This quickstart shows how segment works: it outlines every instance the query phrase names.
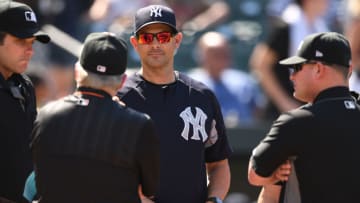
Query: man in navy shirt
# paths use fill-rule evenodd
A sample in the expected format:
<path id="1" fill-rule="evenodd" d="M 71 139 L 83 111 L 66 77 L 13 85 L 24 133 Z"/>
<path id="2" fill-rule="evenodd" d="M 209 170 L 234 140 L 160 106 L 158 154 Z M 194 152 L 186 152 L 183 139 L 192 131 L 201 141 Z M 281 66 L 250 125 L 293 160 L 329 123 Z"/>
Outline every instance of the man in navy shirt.
<path id="1" fill-rule="evenodd" d="M 230 181 L 230 172 L 228 162 L 228 158 L 231 152 L 225 132 L 224 123 L 219 105 L 213 93 L 204 85 L 174 70 L 174 56 L 182 40 L 182 34 L 177 31 L 175 16 L 170 8 L 158 5 L 152 5 L 138 10 L 135 17 L 135 34 L 129 40 L 140 57 L 141 61 L 141 69 L 129 78 L 118 95 L 128 106 L 149 114 L 155 123 L 156 129 L 160 137 L 160 183 L 156 196 L 156 203 L 188 203 L 221 202 L 228 192 Z M 209 183 L 207 186 L 207 174 L 209 179 Z"/>

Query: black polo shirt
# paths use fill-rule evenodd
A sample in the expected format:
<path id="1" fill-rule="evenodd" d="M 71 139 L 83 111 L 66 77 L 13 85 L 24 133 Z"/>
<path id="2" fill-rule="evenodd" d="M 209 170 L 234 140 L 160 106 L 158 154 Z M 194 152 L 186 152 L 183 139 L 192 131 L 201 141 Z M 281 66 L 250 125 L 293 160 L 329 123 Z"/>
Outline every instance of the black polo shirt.
<path id="1" fill-rule="evenodd" d="M 221 112 L 219 105 L 213 93 L 205 86 L 181 73 L 175 72 L 176 77 L 176 81 L 170 84 L 159 85 L 146 81 L 137 73 L 129 77 L 125 85 L 119 93 L 120 98 L 129 106 L 142 112 L 148 113 L 154 121 L 160 137 L 160 185 L 157 195 L 157 203 L 196 203 L 205 202 L 207 191 L 206 162 L 210 162 L 219 161 L 228 158 L 231 152 L 228 142 Z"/>
<path id="2" fill-rule="evenodd" d="M 48 104 L 40 110 L 34 126 L 32 147 L 34 154 L 36 181 L 39 194 L 42 198 L 40 202 L 44 203 L 69 202 L 79 202 L 110 203 L 121 202 L 136 203 L 140 202 L 138 195 L 138 185 L 142 183 L 144 195 L 153 196 L 158 182 L 159 166 L 159 146 L 158 138 L 155 132 L 153 123 L 149 116 L 127 107 L 122 106 L 112 100 L 111 96 L 104 91 L 81 87 L 75 94 Z"/>
<path id="3" fill-rule="evenodd" d="M 6 81 L 0 73 L 0 197 L 4 197 L 11 200 L 17 201 L 21 201 L 25 182 L 27 177 L 32 170 L 32 165 L 31 154 L 29 146 L 30 142 L 30 135 L 36 115 L 36 105 L 34 89 L 29 79 L 24 75 L 14 74 Z"/>
<path id="4" fill-rule="evenodd" d="M 294 163 L 298 178 L 302 202 L 325 202 L 329 203 L 334 202 L 354 202 L 358 197 L 358 184 L 360 180 L 360 149 L 359 145 L 360 141 L 360 108 L 355 99 L 350 94 L 348 88 L 344 87 L 333 87 L 325 90 L 319 94 L 312 105 L 307 105 L 292 111 L 283 114 L 273 123 L 272 127 L 264 140 L 253 150 L 253 154 L 251 158 L 253 168 L 258 175 L 265 177 L 269 176 L 275 171 L 278 166 L 290 157 L 296 157 Z"/>

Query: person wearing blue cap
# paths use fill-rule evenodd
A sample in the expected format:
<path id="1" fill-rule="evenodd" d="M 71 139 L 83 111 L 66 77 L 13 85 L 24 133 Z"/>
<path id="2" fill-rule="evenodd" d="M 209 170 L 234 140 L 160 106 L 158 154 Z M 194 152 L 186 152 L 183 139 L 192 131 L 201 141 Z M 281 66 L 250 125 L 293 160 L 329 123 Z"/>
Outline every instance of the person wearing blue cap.
<path id="1" fill-rule="evenodd" d="M 125 85 L 118 94 L 121 100 L 134 109 L 147 113 L 153 119 L 160 138 L 160 183 L 155 198 L 155 203 L 208 203 L 212 202 L 221 203 L 229 190 L 230 182 L 230 172 L 228 159 L 232 151 L 228 142 L 221 110 L 214 94 L 210 89 L 201 83 L 192 79 L 184 74 L 174 70 L 174 57 L 182 39 L 182 33 L 177 30 L 175 14 L 171 8 L 160 5 L 152 5 L 139 9 L 135 15 L 135 24 L 134 35 L 130 37 L 130 42 L 140 57 L 141 61 L 141 69 L 129 77 Z"/>
<path id="2" fill-rule="evenodd" d="M 0 202 L 12 201 L 21 202 L 25 201 L 22 196 L 22 193 L 27 176 L 31 173 L 32 169 L 31 153 L 29 147 L 30 139 L 30 135 L 36 115 L 36 103 L 33 85 L 28 77 L 23 74 L 26 70 L 34 52 L 33 48 L 33 44 L 36 40 L 46 44 L 50 41 L 50 37 L 41 31 L 35 14 L 31 8 L 25 4 L 17 2 L 5 0 L 1 0 L 0 3 L 0 113 L 1 111 L 0 121 Z"/>
<path id="3" fill-rule="evenodd" d="M 263 192 L 277 199 L 279 188 L 282 192 L 278 202 L 304 203 L 313 202 L 325 202 L 329 203 L 352 202 L 358 198 L 358 184 L 360 180 L 359 170 L 360 150 L 358 146 L 360 127 L 358 123 L 360 119 L 360 112 L 359 97 L 357 93 L 349 91 L 348 80 L 352 72 L 351 53 L 349 42 L 343 35 L 333 32 L 324 32 L 309 35 L 301 42 L 296 55 L 280 61 L 282 65 L 289 68 L 291 80 L 294 86 L 293 96 L 307 104 L 295 109 L 281 114 L 273 124 L 267 135 L 254 149 L 249 162 L 248 179 L 251 184 L 257 186 L 265 186 Z"/>

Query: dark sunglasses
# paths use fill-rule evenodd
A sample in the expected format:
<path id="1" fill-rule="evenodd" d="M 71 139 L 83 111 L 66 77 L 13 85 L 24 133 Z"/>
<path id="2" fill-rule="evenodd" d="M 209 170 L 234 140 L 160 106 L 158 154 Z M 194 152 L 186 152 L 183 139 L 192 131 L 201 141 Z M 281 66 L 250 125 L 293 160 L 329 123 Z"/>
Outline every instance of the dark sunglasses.
<path id="1" fill-rule="evenodd" d="M 302 63 L 291 65 L 293 66 L 289 67 L 290 74 L 294 74 L 301 71 L 303 67 L 303 65 L 308 64 L 315 64 L 319 62 L 320 61 L 307 61 Z"/>
<path id="2" fill-rule="evenodd" d="M 174 34 L 170 32 L 168 32 L 164 31 L 166 32 L 152 33 L 142 33 L 137 35 L 138 43 L 141 44 L 149 44 L 153 42 L 154 38 L 156 38 L 160 44 L 168 43 L 169 42 L 171 38 Z"/>

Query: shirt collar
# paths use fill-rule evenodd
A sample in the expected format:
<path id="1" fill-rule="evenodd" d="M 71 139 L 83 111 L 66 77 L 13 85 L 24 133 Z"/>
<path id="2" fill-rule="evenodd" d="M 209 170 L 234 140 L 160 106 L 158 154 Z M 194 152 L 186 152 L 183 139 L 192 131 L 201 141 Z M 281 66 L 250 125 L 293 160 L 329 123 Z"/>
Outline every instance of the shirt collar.
<path id="1" fill-rule="evenodd" d="M 331 98 L 351 98 L 350 92 L 348 88 L 349 87 L 342 86 L 338 86 L 336 87 L 332 87 L 324 90 L 318 94 L 314 101 L 314 104 L 323 100 Z"/>
<path id="2" fill-rule="evenodd" d="M 98 89 L 96 89 L 88 87 L 78 87 L 76 90 L 75 95 L 87 95 L 103 98 L 112 98 L 112 96 L 108 93 L 102 90 Z"/>

